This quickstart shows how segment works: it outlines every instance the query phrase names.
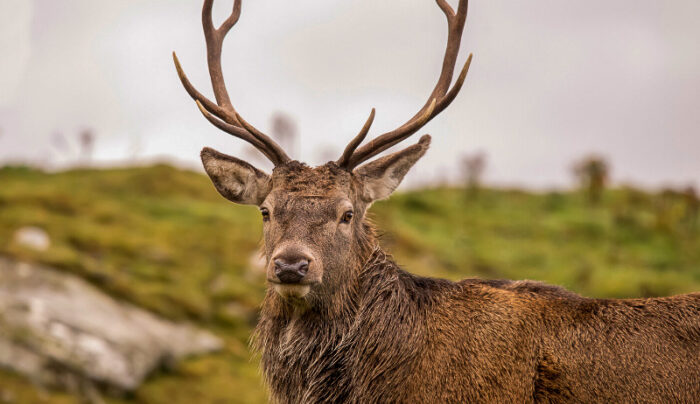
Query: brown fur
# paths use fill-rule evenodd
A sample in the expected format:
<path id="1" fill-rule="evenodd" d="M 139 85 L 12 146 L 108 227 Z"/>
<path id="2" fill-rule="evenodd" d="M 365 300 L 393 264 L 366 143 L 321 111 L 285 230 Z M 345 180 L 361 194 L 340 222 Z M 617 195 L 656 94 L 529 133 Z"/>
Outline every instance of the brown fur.
<path id="1" fill-rule="evenodd" d="M 427 148 L 427 140 L 349 172 L 332 163 L 314 169 L 296 161 L 280 165 L 268 176 L 239 161 L 208 152 L 205 164 L 222 194 L 239 203 L 258 203 L 271 214 L 264 224 L 264 245 L 270 283 L 254 338 L 254 347 L 260 352 L 263 372 L 274 403 L 345 402 L 349 403 L 424 402 L 562 403 L 697 402 L 700 395 L 700 293 L 665 298 L 616 300 L 588 299 L 563 289 L 537 282 L 469 279 L 457 282 L 419 277 L 403 271 L 380 248 L 364 213 L 374 199 L 388 196 Z M 273 258 L 288 251 L 301 252 L 310 260 L 306 293 L 292 285 L 289 293 L 276 288 Z M 340 219 L 349 208 L 355 213 L 352 221 L 346 224 Z M 221 177 L 229 169 L 233 175 Z"/>
<path id="2" fill-rule="evenodd" d="M 414 276 L 401 270 L 378 248 L 359 273 L 355 284 L 349 284 L 344 316 L 331 318 L 313 309 L 300 314 L 280 311 L 272 301 L 279 299 L 270 293 L 266 298 L 261 320 L 256 331 L 256 346 L 262 353 L 262 363 L 273 401 L 283 403 L 314 402 L 349 402 L 354 403 L 419 402 L 452 403 L 478 402 L 507 403 L 513 402 L 660 403 L 672 402 L 695 403 L 700 395 L 700 294 L 654 299 L 606 300 L 587 299 L 562 289 L 534 282 L 487 281 L 471 279 L 457 283 Z"/>

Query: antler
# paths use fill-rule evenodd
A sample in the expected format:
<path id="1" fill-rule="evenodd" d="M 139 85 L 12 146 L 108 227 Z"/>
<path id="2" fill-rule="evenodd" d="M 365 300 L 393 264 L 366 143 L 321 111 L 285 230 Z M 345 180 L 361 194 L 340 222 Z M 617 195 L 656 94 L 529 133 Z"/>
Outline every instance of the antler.
<path id="1" fill-rule="evenodd" d="M 456 97 L 465 81 L 472 58 L 472 54 L 469 55 L 463 68 L 454 85 L 450 89 L 467 14 L 468 0 L 460 0 L 456 13 L 445 0 L 436 0 L 437 4 L 446 16 L 448 27 L 448 38 L 441 73 L 437 83 L 426 103 L 414 116 L 401 126 L 374 139 L 367 144 L 355 150 L 365 138 L 373 117 L 374 111 L 360 133 L 349 143 L 342 156 L 336 163 L 340 166 L 350 171 L 363 162 L 406 139 L 417 131 L 446 108 Z"/>
<path id="2" fill-rule="evenodd" d="M 213 0 L 204 0 L 202 12 L 202 22 L 207 48 L 207 62 L 216 103 L 211 101 L 197 90 L 191 83 L 184 72 L 174 51 L 173 58 L 178 75 L 186 91 L 194 99 L 205 118 L 220 129 L 251 144 L 259 150 L 277 166 L 291 160 L 282 148 L 268 136 L 258 130 L 243 119 L 237 112 L 231 103 L 224 81 L 221 63 L 222 44 L 226 35 L 237 22 L 240 16 L 242 0 L 235 0 L 231 14 L 222 24 L 219 28 L 215 28 L 212 19 L 212 12 Z"/>

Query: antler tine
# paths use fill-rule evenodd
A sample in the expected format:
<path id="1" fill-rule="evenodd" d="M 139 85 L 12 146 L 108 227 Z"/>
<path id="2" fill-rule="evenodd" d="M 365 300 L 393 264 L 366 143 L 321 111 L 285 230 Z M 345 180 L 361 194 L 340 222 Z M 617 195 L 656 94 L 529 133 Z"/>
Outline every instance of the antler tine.
<path id="1" fill-rule="evenodd" d="M 173 52 L 173 60 L 179 77 L 183 86 L 188 93 L 196 102 L 200 102 L 205 108 L 213 113 L 221 119 L 230 124 L 237 124 L 237 122 L 231 118 L 227 111 L 214 102 L 210 100 L 198 91 L 190 82 L 183 70 L 175 52 Z"/>
<path id="2" fill-rule="evenodd" d="M 229 112 L 235 121 L 234 109 L 231 103 L 225 84 L 221 63 L 221 57 L 223 41 L 227 33 L 237 21 L 240 14 L 242 0 L 235 0 L 232 13 L 224 23 L 227 26 L 222 25 L 218 30 L 213 23 L 212 11 L 214 0 L 204 0 L 202 11 L 202 22 L 207 49 L 207 59 L 210 78 L 217 103 Z"/>
<path id="3" fill-rule="evenodd" d="M 343 154 L 340 159 L 335 162 L 340 167 L 345 167 L 349 162 L 350 158 L 356 149 L 362 142 L 366 137 L 369 131 L 374 119 L 375 115 L 375 108 L 372 108 L 371 112 L 367 120 L 362 129 L 358 134 L 346 147 Z"/>
<path id="4" fill-rule="evenodd" d="M 231 28 L 237 23 L 241 13 L 241 5 L 243 4 L 238 0 L 234 2 L 233 9 L 231 14 L 222 24 L 220 28 L 222 35 L 226 35 Z M 211 21 L 211 17 L 209 20 Z"/>
<path id="5" fill-rule="evenodd" d="M 454 17 L 454 11 L 447 1 L 445 0 L 436 0 L 436 2 L 448 18 Z"/>
<path id="6" fill-rule="evenodd" d="M 221 63 L 222 44 L 226 35 L 239 19 L 242 6 L 242 0 L 234 0 L 232 12 L 219 28 L 214 27 L 212 16 L 213 0 L 204 0 L 202 11 L 202 22 L 207 50 L 207 61 L 209 73 L 216 102 L 211 101 L 194 87 L 185 74 L 175 53 L 173 51 L 173 57 L 178 75 L 186 91 L 194 99 L 207 120 L 220 129 L 252 144 L 277 166 L 291 160 L 281 147 L 268 136 L 264 134 L 242 119 L 233 106 L 225 85 Z"/>
<path id="7" fill-rule="evenodd" d="M 395 131 L 389 132 L 374 139 L 364 146 L 356 151 L 351 157 L 348 164 L 345 167 L 350 170 L 354 169 L 359 164 L 375 156 L 385 150 L 397 144 L 420 129 L 423 126 L 435 115 L 437 100 L 433 99 L 428 107 L 417 119 L 411 120 Z M 387 136 L 399 130 L 407 134 L 403 136 Z"/>
<path id="8" fill-rule="evenodd" d="M 464 83 L 472 58 L 470 53 L 454 86 L 450 89 L 467 14 L 468 0 L 460 0 L 456 13 L 446 0 L 436 0 L 437 4 L 446 16 L 448 27 L 448 38 L 440 76 L 426 104 L 408 121 L 396 129 L 381 135 L 355 151 L 348 160 L 344 168 L 351 170 L 363 162 L 404 140 L 413 134 L 448 106 L 454 99 Z"/>
<path id="9" fill-rule="evenodd" d="M 278 145 L 268 136 L 261 132 L 245 120 L 236 112 L 235 115 L 237 119 L 241 124 L 245 130 L 252 134 L 259 140 L 268 147 L 269 151 L 275 155 L 277 159 L 280 163 L 285 163 L 291 160 L 279 145 Z"/>
<path id="10" fill-rule="evenodd" d="M 198 99 L 196 104 L 200 111 L 207 120 L 219 129 L 248 142 L 252 145 L 257 148 L 269 159 L 274 162 L 278 157 L 268 151 L 264 144 L 252 135 L 246 130 L 237 126 L 229 124 L 213 116 L 202 104 Z"/>

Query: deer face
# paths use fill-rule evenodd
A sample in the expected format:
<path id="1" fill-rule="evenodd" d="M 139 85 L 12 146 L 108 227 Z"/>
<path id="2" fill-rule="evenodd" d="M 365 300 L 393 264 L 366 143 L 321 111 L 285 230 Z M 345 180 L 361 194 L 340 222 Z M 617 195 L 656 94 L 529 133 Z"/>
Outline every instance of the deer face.
<path id="1" fill-rule="evenodd" d="M 264 238 L 264 251 L 267 263 L 266 274 L 269 287 L 284 298 L 303 299 L 310 295 L 329 295 L 343 287 L 362 263 L 363 256 L 372 246 L 373 239 L 365 219 L 366 210 L 374 200 L 386 198 L 399 184 L 412 165 L 427 151 L 430 139 L 426 136 L 417 144 L 349 171 L 331 162 L 313 169 L 294 160 L 277 166 L 271 175 L 266 174 L 245 162 L 209 149 L 203 149 L 202 156 L 204 166 L 217 189 L 224 197 L 236 203 L 257 205 L 261 213 Z"/>
<path id="2" fill-rule="evenodd" d="M 361 222 L 366 205 L 355 190 L 357 183 L 350 173 L 340 170 L 331 163 L 314 169 L 294 162 L 275 169 L 271 177 L 272 189 L 260 206 L 263 224 L 264 249 L 267 260 L 267 281 L 276 292 L 285 297 L 305 297 L 311 290 L 332 289 L 340 286 L 345 275 L 343 270 L 353 259 L 358 250 L 356 243 L 358 233 L 362 233 Z"/>

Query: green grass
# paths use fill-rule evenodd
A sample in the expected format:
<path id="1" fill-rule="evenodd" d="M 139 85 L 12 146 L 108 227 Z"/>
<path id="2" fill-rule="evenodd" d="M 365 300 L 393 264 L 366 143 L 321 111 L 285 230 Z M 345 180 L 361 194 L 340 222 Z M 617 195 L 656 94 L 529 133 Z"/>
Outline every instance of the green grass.
<path id="1" fill-rule="evenodd" d="M 456 279 L 472 275 L 491 278 L 534 279 L 561 285 L 588 296 L 599 297 L 621 297 L 658 296 L 700 290 L 700 240 L 696 224 L 680 215 L 673 223 L 659 224 L 659 218 L 666 211 L 659 211 L 654 201 L 661 196 L 645 195 L 649 205 L 626 209 L 628 191 L 614 191 L 607 194 L 605 204 L 590 208 L 578 194 L 532 194 L 519 191 L 483 191 L 477 199 L 470 198 L 461 190 L 438 189 L 396 195 L 390 202 L 376 206 L 373 212 L 387 233 L 386 243 L 399 259 L 417 273 Z M 672 204 L 673 208 L 683 208 L 681 199 Z"/>
<path id="2" fill-rule="evenodd" d="M 252 403 L 266 400 L 255 360 L 246 346 L 264 290 L 262 275 L 248 268 L 261 236 L 259 214 L 255 208 L 236 206 L 221 198 L 205 176 L 163 165 L 150 167 L 106 170 L 79 170 L 50 174 L 23 167 L 0 168 L 0 254 L 50 265 L 81 276 L 111 294 L 172 319 L 189 320 L 216 333 L 226 341 L 226 349 L 218 354 L 185 361 L 173 369 L 156 374 L 131 397 L 110 400 L 114 403 Z M 681 197 L 650 194 L 631 189 L 608 191 L 599 207 L 590 207 L 583 196 L 573 193 L 531 193 L 515 190 L 482 190 L 477 197 L 469 196 L 464 190 L 444 188 L 402 193 L 372 207 L 372 215 L 382 234 L 382 243 L 410 272 L 453 279 L 474 276 L 493 278 L 535 279 L 561 285 L 588 296 L 605 297 L 659 296 L 700 290 L 700 233 Z M 34 385 L 8 373 L 0 373 L 0 399 L 6 391 L 20 402 L 72 403 L 78 401 L 56 392 L 37 393 Z M 41 227 L 51 235 L 52 245 L 46 252 L 31 251 L 11 241 L 15 229 L 29 225 Z"/>

